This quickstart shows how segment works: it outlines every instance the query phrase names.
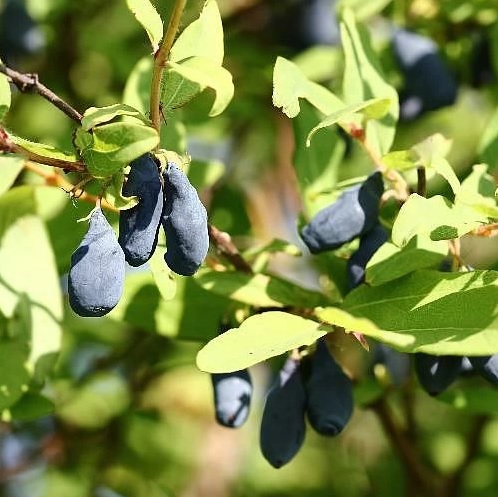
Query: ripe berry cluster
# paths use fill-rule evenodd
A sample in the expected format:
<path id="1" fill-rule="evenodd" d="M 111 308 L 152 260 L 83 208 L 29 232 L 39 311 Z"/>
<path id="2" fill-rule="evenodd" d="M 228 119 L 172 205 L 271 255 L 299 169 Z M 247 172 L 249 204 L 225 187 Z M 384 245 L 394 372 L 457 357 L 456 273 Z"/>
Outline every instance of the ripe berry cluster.
<path id="1" fill-rule="evenodd" d="M 104 316 L 118 304 L 124 288 L 125 272 L 125 261 L 132 266 L 141 266 L 149 260 L 156 248 L 159 229 L 161 224 L 166 235 L 167 251 L 164 258 L 169 268 L 176 273 L 187 276 L 194 274 L 205 258 L 209 245 L 206 210 L 200 200 L 196 191 L 184 173 L 174 163 L 169 163 L 161 175 L 152 154 L 145 154 L 131 163 L 128 179 L 123 188 L 124 195 L 138 197 L 139 203 L 131 209 L 120 211 L 118 239 L 99 206 L 92 212 L 87 233 L 78 247 L 72 255 L 68 284 L 69 302 L 75 313 L 87 317 Z"/>

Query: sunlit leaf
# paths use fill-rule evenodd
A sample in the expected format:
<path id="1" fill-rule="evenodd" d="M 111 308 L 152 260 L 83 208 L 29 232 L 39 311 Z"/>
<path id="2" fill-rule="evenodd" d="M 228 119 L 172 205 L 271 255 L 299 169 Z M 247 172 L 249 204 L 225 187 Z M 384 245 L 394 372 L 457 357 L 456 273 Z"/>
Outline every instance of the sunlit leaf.
<path id="1" fill-rule="evenodd" d="M 145 124 L 150 124 L 150 122 L 141 112 L 127 104 L 118 103 L 104 107 L 91 107 L 86 110 L 81 121 L 82 128 L 87 131 L 98 125 L 109 122 L 120 116 L 126 116 L 135 118 L 141 121 Z"/>
<path id="2" fill-rule="evenodd" d="M 278 108 L 282 108 L 282 110 L 288 117 L 292 118 L 298 115 L 300 111 L 300 106 L 299 99 L 304 98 L 324 114 L 330 115 L 346 105 L 331 92 L 322 86 L 307 79 L 301 71 L 295 64 L 284 58 L 279 56 L 276 61 L 273 74 L 273 105 Z"/>
<path id="3" fill-rule="evenodd" d="M 247 318 L 240 327 L 229 330 L 213 339 L 200 350 L 197 356 L 197 367 L 203 371 L 214 373 L 230 372 L 243 369 L 274 356 L 304 345 L 310 345 L 322 336 L 333 330 L 329 327 L 314 321 L 280 311 L 270 311 Z"/>
<path id="4" fill-rule="evenodd" d="M 345 57 L 345 68 L 343 80 L 343 95 L 347 105 L 366 101 L 373 98 L 388 98 L 391 104 L 388 113 L 381 120 L 370 120 L 366 126 L 366 139 L 369 144 L 377 153 L 384 155 L 389 151 L 394 138 L 399 111 L 398 95 L 395 89 L 387 83 L 380 66 L 377 56 L 371 47 L 367 32 L 363 27 L 356 24 L 355 17 L 351 10 L 345 8 L 342 12 L 341 31 L 341 36 Z"/>
<path id="5" fill-rule="evenodd" d="M 152 45 L 153 53 L 156 53 L 163 36 L 163 24 L 160 16 L 149 0 L 126 0 L 128 8 L 135 16 L 138 22 L 143 26 L 146 31 Z"/>
<path id="6" fill-rule="evenodd" d="M 12 186 L 19 174 L 22 170 L 24 166 L 24 159 L 18 156 L 12 155 L 3 155 L 3 153 L 0 157 L 0 195 L 6 191 Z"/>

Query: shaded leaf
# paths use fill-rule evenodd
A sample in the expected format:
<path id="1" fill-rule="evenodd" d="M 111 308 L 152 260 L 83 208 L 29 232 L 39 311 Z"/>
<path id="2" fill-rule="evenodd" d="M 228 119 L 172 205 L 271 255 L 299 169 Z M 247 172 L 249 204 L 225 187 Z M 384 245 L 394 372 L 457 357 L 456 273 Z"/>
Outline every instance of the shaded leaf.
<path id="1" fill-rule="evenodd" d="M 197 365 L 200 370 L 212 373 L 219 373 L 236 371 L 253 365 L 274 356 L 304 345 L 312 345 L 317 339 L 334 330 L 315 321 L 279 311 L 271 311 L 251 316 L 246 319 L 239 328 L 233 328 L 213 339 L 200 350 L 197 356 Z"/>
<path id="2" fill-rule="evenodd" d="M 188 59 L 181 63 L 169 62 L 163 78 L 163 84 L 161 92 L 161 101 L 164 111 L 168 112 L 183 106 L 200 93 L 207 89 L 213 90 L 215 95 L 209 114 L 211 116 L 215 116 L 221 113 L 229 104 L 233 96 L 234 88 L 231 74 L 224 68 L 215 64 L 210 58 L 196 56 Z"/>
<path id="3" fill-rule="evenodd" d="M 129 209 L 133 207 L 138 204 L 139 199 L 135 196 L 126 197 L 122 195 L 122 189 L 125 175 L 122 171 L 113 175 L 110 181 L 106 186 L 104 196 L 105 200 L 111 205 L 120 210 L 124 210 Z"/>
<path id="4" fill-rule="evenodd" d="M 10 85 L 6 76 L 2 73 L 0 73 L 0 121 L 3 121 L 10 108 L 11 102 L 11 94 Z"/>
<path id="5" fill-rule="evenodd" d="M 46 397 L 43 396 L 37 393 L 28 392 L 21 397 L 9 410 L 9 417 L 14 420 L 19 421 L 31 421 L 42 417 L 52 413 L 55 408 L 54 403 Z"/>
<path id="6" fill-rule="evenodd" d="M 489 414 L 498 414 L 498 393 L 496 389 L 490 386 L 482 385 L 472 385 L 466 386 L 461 386 L 450 389 L 437 396 L 438 400 L 447 403 L 456 409 L 472 413 Z"/>

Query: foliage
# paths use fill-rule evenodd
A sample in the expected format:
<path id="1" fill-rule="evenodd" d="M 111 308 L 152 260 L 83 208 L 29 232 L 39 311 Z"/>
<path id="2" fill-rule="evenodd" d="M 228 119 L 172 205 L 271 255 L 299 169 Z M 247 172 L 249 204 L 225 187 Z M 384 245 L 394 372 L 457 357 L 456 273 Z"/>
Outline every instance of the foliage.
<path id="1" fill-rule="evenodd" d="M 4 495 L 26 495 L 34 484 L 41 495 L 259 495 L 395 495 L 490 496 L 496 493 L 497 394 L 493 375 L 477 375 L 475 365 L 498 354 L 496 233 L 498 220 L 496 196 L 498 8 L 490 2 L 395 2 L 323 1 L 237 4 L 223 0 L 156 2 L 146 0 L 69 2 L 13 2 L 46 38 L 44 53 L 29 53 L 0 33 L 0 323 L 0 410 L 6 429 L 0 445 L 0 466 L 14 477 L 1 488 Z M 166 203 L 178 194 L 173 213 L 163 214 L 166 234 L 151 225 L 146 264 L 126 268 L 126 279 L 102 318 L 81 318 L 68 305 L 68 275 L 96 204 L 105 215 L 106 235 L 116 245 L 113 232 L 144 203 L 144 191 L 131 191 L 130 163 L 137 164 L 147 156 Z M 442 64 L 458 86 L 458 98 L 417 106 L 427 85 L 408 85 L 390 42 L 401 26 L 430 38 L 430 65 L 407 53 L 421 76 L 424 67 Z M 320 353 L 329 360 L 328 374 L 341 379 L 340 397 L 347 400 L 339 427 L 321 427 L 322 434 L 339 437 L 332 442 L 309 429 L 304 440 L 304 412 L 311 405 L 328 424 L 332 402 L 320 376 L 320 388 L 308 393 Z M 419 353 L 456 357 L 449 388 L 433 399 L 425 394 L 410 364 Z M 284 420 L 293 416 L 272 399 L 286 391 L 282 373 L 292 363 L 293 383 L 299 386 L 297 421 L 298 442 L 285 440 L 287 429 L 261 407 L 262 394 L 272 383 L 271 410 Z M 211 388 L 224 378 L 233 382 L 214 399 L 236 418 L 238 379 L 244 378 L 245 411 L 238 422 L 216 414 L 229 427 L 247 424 L 235 432 L 216 427 Z M 343 231 L 339 244 L 309 253 L 304 226 Z M 112 264 L 93 254 L 84 273 L 95 284 L 116 279 Z M 377 228 L 390 237 L 386 243 L 382 235 L 367 262 L 358 255 L 367 235 Z M 376 170 L 385 190 L 366 203 L 359 193 Z M 278 473 L 266 464 L 254 442 L 263 417 L 262 451 Z M 201 488 L 207 471 L 219 475 L 219 487 Z M 335 27 L 338 39 L 320 38 L 319 22 L 329 21 L 327 34 Z M 234 486 L 228 462 L 235 447 L 240 453 L 231 460 L 241 484 Z M 359 276 L 351 286 L 351 263 L 357 254 Z M 44 462 L 39 474 L 29 476 L 24 469 Z M 9 443 L 17 443 L 22 457 L 16 461 Z M 167 177 L 178 174 L 181 188 Z"/>

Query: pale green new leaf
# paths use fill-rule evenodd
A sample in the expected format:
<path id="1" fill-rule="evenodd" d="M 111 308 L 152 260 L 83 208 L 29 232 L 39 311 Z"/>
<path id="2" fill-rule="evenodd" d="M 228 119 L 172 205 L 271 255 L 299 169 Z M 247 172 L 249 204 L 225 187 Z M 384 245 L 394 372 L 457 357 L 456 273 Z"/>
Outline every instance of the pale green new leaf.
<path id="1" fill-rule="evenodd" d="M 346 105 L 331 92 L 322 86 L 307 79 L 300 69 L 292 62 L 284 58 L 279 56 L 276 61 L 273 74 L 273 105 L 278 108 L 282 108 L 282 110 L 288 117 L 292 118 L 298 115 L 300 111 L 299 99 L 304 98 L 324 114 L 330 115 Z"/>
<path id="2" fill-rule="evenodd" d="M 0 195 L 7 191 L 12 185 L 15 181 L 17 177 L 22 170 L 24 166 L 24 159 L 18 156 L 12 155 L 8 155 L 2 154 L 0 157 Z"/>
<path id="3" fill-rule="evenodd" d="M 386 115 L 391 105 L 391 100 L 384 98 L 375 98 L 366 101 L 350 105 L 340 109 L 327 117 L 317 125 L 311 129 L 307 137 L 306 144 L 309 147 L 311 143 L 311 139 L 318 130 L 337 124 L 345 125 L 355 114 L 362 113 L 365 119 L 379 119 Z"/>
<path id="4" fill-rule="evenodd" d="M 488 166 L 485 164 L 477 164 L 472 167 L 472 172 L 461 182 L 461 191 L 467 191 L 479 194 L 491 198 L 495 199 L 495 190 L 496 188 L 495 181 L 492 175 L 487 172 Z"/>
<path id="5" fill-rule="evenodd" d="M 0 123 L 4 119 L 10 108 L 11 102 L 11 94 L 10 85 L 6 76 L 2 73 L 0 73 Z M 0 64 L 2 63 L 0 59 Z"/>
<path id="6" fill-rule="evenodd" d="M 400 171 L 412 169 L 417 167 L 417 158 L 415 153 L 411 150 L 403 150 L 399 151 L 394 151 L 390 152 L 382 157 L 381 161 L 386 167 L 390 169 L 394 169 Z"/>
<path id="7" fill-rule="evenodd" d="M 216 271 L 205 268 L 198 271 L 194 277 L 197 283 L 206 290 L 242 303 L 259 307 L 278 307 L 291 306 L 314 307 L 320 305 L 326 305 L 327 299 L 323 294 L 305 289 L 293 283 L 274 276 L 263 274 L 250 275 L 235 271 Z"/>
<path id="8" fill-rule="evenodd" d="M 399 350 L 409 352 L 422 352 L 438 355 L 458 355 L 477 356 L 498 353 L 498 271 L 479 271 L 464 273 L 450 273 L 426 270 L 421 270 L 396 280 L 396 285 L 391 282 L 375 287 L 362 285 L 348 294 L 344 301 L 342 313 L 346 313 L 346 318 L 334 308 L 320 309 L 317 313 L 318 318 L 328 323 L 342 326 L 383 342 Z"/>
<path id="9" fill-rule="evenodd" d="M 415 237 L 410 240 L 406 246 L 400 248 L 392 243 L 387 242 L 380 247 L 374 254 L 367 265 L 365 279 L 367 283 L 373 286 L 379 285 L 398 278 L 416 270 L 425 268 L 436 267 L 446 257 L 448 250 L 448 244 L 444 241 L 433 241 L 425 237 Z"/>
<path id="10" fill-rule="evenodd" d="M 174 62 L 168 63 L 163 79 L 161 102 L 165 113 L 183 106 L 196 96 L 208 88 L 214 91 L 215 96 L 209 113 L 210 117 L 218 115 L 229 105 L 234 93 L 234 88 L 231 74 L 224 68 L 215 64 L 209 57 L 193 57 L 179 64 Z"/>
<path id="11" fill-rule="evenodd" d="M 453 169 L 445 157 L 449 152 L 452 144 L 452 140 L 446 139 L 440 132 L 430 136 L 421 142 L 412 147 L 412 151 L 418 155 L 418 159 L 417 164 L 428 169 L 434 169 L 440 175 L 447 180 L 456 195 L 460 189 L 460 183 Z"/>
<path id="12" fill-rule="evenodd" d="M 392 229 L 392 242 L 400 247 L 405 246 L 414 236 L 429 237 L 434 240 L 457 238 L 471 231 L 487 221 L 487 217 L 463 205 L 454 205 L 447 199 L 439 195 L 434 196 L 428 199 L 414 193 L 408 199 L 401 208 Z"/>
<path id="13" fill-rule="evenodd" d="M 232 372 L 245 368 L 298 347 L 314 343 L 317 339 L 334 330 L 332 328 L 314 321 L 280 311 L 271 311 L 251 316 L 246 319 L 239 328 L 231 329 L 208 342 L 199 352 L 197 356 L 197 365 L 200 370 L 212 373 Z"/>
<path id="14" fill-rule="evenodd" d="M 186 27 L 175 42 L 171 50 L 170 56 L 170 60 L 174 62 L 180 62 L 192 57 L 198 57 L 209 58 L 217 66 L 221 66 L 224 56 L 223 33 L 223 29 L 221 17 L 216 0 L 207 0 L 199 18 Z"/>
<path id="15" fill-rule="evenodd" d="M 86 139 L 92 142 L 84 142 L 85 147 L 80 149 L 80 152 L 89 172 L 95 177 L 101 178 L 111 176 L 117 173 L 130 162 L 153 149 L 159 142 L 159 136 L 154 128 L 137 123 L 127 122 L 118 122 L 101 125 L 96 127 L 89 133 L 79 129 L 75 143 L 80 144 Z"/>
<path id="16" fill-rule="evenodd" d="M 81 121 L 82 128 L 87 131 L 98 125 L 109 122 L 120 116 L 126 116 L 135 118 L 141 121 L 146 125 L 150 125 L 150 121 L 138 110 L 126 104 L 121 103 L 117 103 L 112 105 L 104 107 L 91 107 L 86 110 Z"/>
<path id="17" fill-rule="evenodd" d="M 343 90 L 345 102 L 349 104 L 363 102 L 372 98 L 388 98 L 391 103 L 388 114 L 379 120 L 370 120 L 366 126 L 366 140 L 377 153 L 383 155 L 388 152 L 393 142 L 399 113 L 398 95 L 395 89 L 387 83 L 381 69 L 376 55 L 372 49 L 366 32 L 361 26 L 357 26 L 353 12 L 345 8 L 342 14 L 341 31 L 341 36 L 345 57 L 345 68 L 343 80 Z"/>
<path id="18" fill-rule="evenodd" d="M 15 143 L 31 153 L 36 154 L 40 156 L 47 157 L 55 159 L 62 160 L 69 162 L 76 162 L 77 158 L 75 154 L 62 151 L 50 145 L 29 141 L 15 135 L 9 134 L 9 138 L 13 140 Z"/>
<path id="19" fill-rule="evenodd" d="M 146 31 L 152 45 L 154 54 L 158 49 L 163 36 L 163 23 L 161 18 L 154 7 L 149 0 L 126 0 L 128 8 L 136 17 L 138 22 L 143 26 Z"/>

